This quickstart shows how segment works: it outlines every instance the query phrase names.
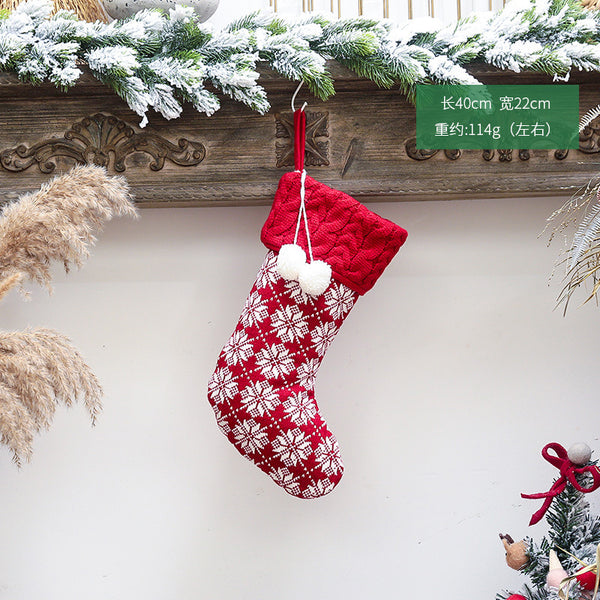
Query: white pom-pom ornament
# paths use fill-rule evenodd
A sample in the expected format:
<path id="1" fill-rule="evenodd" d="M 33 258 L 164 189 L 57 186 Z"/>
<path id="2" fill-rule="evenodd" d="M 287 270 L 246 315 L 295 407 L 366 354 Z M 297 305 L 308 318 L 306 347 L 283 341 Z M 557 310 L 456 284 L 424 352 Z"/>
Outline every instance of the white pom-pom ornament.
<path id="1" fill-rule="evenodd" d="M 332 271 L 330 265 L 321 260 L 317 260 L 310 263 L 307 263 L 301 267 L 298 277 L 298 282 L 302 290 L 307 294 L 313 296 L 319 296 L 326 290 L 330 283 Z"/>
<path id="2" fill-rule="evenodd" d="M 587 444 L 579 442 L 581 443 L 576 443 L 570 446 L 568 450 L 568 458 L 573 464 L 581 466 L 586 465 L 590 461 L 592 452 L 590 448 Z"/>
<path id="3" fill-rule="evenodd" d="M 306 263 L 306 255 L 302 247 L 295 244 L 285 244 L 280 248 L 277 260 L 277 272 L 286 280 L 298 280 L 300 270 Z"/>

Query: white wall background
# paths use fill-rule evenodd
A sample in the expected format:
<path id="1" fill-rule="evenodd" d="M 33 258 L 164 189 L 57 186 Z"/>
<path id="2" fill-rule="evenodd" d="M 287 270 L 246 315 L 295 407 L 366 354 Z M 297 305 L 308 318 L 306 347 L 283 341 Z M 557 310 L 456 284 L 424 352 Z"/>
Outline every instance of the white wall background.
<path id="1" fill-rule="evenodd" d="M 598 452 L 599 314 L 596 306 L 572 307 L 566 318 L 553 309 L 559 281 L 547 284 L 559 247 L 548 248 L 538 234 L 561 199 L 505 199 L 499 200 L 371 204 L 371 208 L 409 229 L 408 241 L 374 289 L 357 303 L 325 358 L 316 384 L 319 403 L 342 447 L 347 472 L 332 495 L 307 502 L 287 495 L 233 449 L 218 429 L 206 397 L 206 384 L 219 351 L 235 324 L 264 253 L 257 236 L 269 207 L 143 210 L 140 222 L 112 222 L 83 270 L 66 276 L 57 270 L 53 297 L 36 288 L 30 303 L 13 294 L 0 306 L 3 329 L 50 325 L 72 337 L 105 386 L 104 413 L 93 430 L 82 406 L 59 411 L 52 429 L 36 438 L 34 460 L 19 471 L 0 447 L 0 599 L 7 600 L 255 600 L 433 598 L 441 594 L 449 600 L 491 600 L 500 588 L 518 585 L 520 576 L 506 567 L 498 532 L 541 537 L 545 526 L 526 527 L 539 502 L 521 500 L 518 493 L 546 491 L 557 472 L 539 456 L 544 443 L 586 441 Z"/>

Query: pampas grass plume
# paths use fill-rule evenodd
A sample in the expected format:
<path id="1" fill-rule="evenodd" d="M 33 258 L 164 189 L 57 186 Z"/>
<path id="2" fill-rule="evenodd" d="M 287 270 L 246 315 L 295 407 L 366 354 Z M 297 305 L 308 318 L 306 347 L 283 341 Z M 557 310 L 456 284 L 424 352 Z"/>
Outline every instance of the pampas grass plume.
<path id="1" fill-rule="evenodd" d="M 114 216 L 137 216 L 125 178 L 109 177 L 105 169 L 95 166 L 77 166 L 68 173 L 55 178 L 35 193 L 24 195 L 16 202 L 5 207 L 0 215 L 0 299 L 25 277 L 50 289 L 51 265 L 54 261 L 62 262 L 67 272 L 72 264 L 80 267 L 89 254 L 89 246 L 96 241 L 95 234 Z M 40 328 L 16 332 L 0 332 L 0 442 L 10 449 L 17 464 L 31 458 L 34 434 L 51 425 L 57 406 L 61 404 L 69 406 L 79 399 L 83 400 L 93 423 L 101 409 L 102 388 L 94 374 L 68 338 L 53 330 Z"/>
<path id="2" fill-rule="evenodd" d="M 89 22 L 93 22 L 97 20 L 107 22 L 108 18 L 107 14 L 99 0 L 53 0 L 54 9 L 54 13 L 60 10 L 73 10 L 79 18 Z M 23 0 L 0 0 L 0 9 L 5 9 L 11 11 L 15 9 Z"/>
<path id="3" fill-rule="evenodd" d="M 0 214 L 0 283 L 18 273 L 50 289 L 51 274 L 50 266 L 53 261 L 62 262 L 67 273 L 72 265 L 80 267 L 89 255 L 89 246 L 96 242 L 95 233 L 100 231 L 105 223 L 115 216 L 138 216 L 131 199 L 126 181 L 123 177 L 109 177 L 104 168 L 96 166 L 77 166 L 66 174 L 55 178 L 42 186 L 40 190 L 23 196 L 16 202 L 7 205 Z"/>

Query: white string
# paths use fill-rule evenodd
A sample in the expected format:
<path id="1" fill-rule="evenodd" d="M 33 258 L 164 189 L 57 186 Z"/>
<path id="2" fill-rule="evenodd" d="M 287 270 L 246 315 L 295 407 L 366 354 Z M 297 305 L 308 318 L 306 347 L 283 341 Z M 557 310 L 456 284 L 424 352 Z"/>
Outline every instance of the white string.
<path id="1" fill-rule="evenodd" d="M 294 244 L 297 245 L 298 236 L 302 217 L 304 217 L 306 236 L 310 259 L 313 263 L 313 257 L 307 218 L 305 202 L 305 187 L 306 171 L 304 168 L 301 173 L 300 206 L 294 239 Z M 291 99 L 291 104 L 292 112 L 295 112 L 295 99 L 302 86 L 303 82 L 301 79 Z M 307 105 L 305 101 L 300 110 L 303 111 Z"/>
<path id="2" fill-rule="evenodd" d="M 311 244 L 307 218 L 305 200 L 305 188 L 306 170 L 303 169 L 301 176 L 300 199 L 300 206 L 294 240 L 295 246 L 297 243 L 300 226 L 301 218 L 304 217 L 305 229 L 310 260 L 310 262 L 313 262 L 312 244 Z"/>
<path id="3" fill-rule="evenodd" d="M 301 80 L 296 89 L 293 95 L 291 100 L 291 104 L 292 112 L 295 112 L 295 100 L 297 95 L 300 90 L 301 86 L 302 88 L 303 81 Z M 304 102 L 300 110 L 303 111 L 307 105 L 307 102 Z"/>
<path id="4" fill-rule="evenodd" d="M 299 231 L 301 219 L 303 215 L 302 206 L 302 202 L 301 200 L 301 205 L 298 214 L 297 224 L 296 227 L 294 240 L 293 244 L 297 245 L 297 242 Z"/>
<path id="5" fill-rule="evenodd" d="M 299 231 L 301 219 L 303 215 L 302 206 L 302 202 L 301 200 L 301 205 L 298 214 L 297 224 L 296 227 L 294 240 L 294 244 L 297 245 L 297 242 Z"/>

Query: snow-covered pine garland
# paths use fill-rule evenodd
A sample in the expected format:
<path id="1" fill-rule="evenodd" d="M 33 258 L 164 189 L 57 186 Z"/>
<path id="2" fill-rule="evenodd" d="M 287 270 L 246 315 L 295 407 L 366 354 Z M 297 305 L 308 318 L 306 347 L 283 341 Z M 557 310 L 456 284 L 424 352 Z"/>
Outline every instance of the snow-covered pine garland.
<path id="1" fill-rule="evenodd" d="M 600 11 L 585 11 L 577 0 L 512 0 L 501 12 L 476 15 L 446 26 L 433 19 L 415 20 L 403 24 L 359 18 L 337 20 L 329 16 L 311 14 L 288 18 L 273 13 L 254 13 L 238 20 L 221 30 L 197 21 L 191 8 L 179 6 L 169 11 L 144 10 L 127 19 L 106 24 L 81 21 L 70 11 L 62 11 L 51 17 L 52 0 L 27 0 L 10 13 L 0 11 L 0 70 L 16 72 L 21 79 L 35 84 L 48 80 L 64 90 L 75 84 L 81 73 L 78 62 L 85 61 L 96 78 L 112 87 L 147 124 L 147 111 L 152 108 L 169 120 L 180 116 L 183 102 L 190 102 L 198 111 L 211 115 L 221 106 L 214 89 L 264 114 L 270 107 L 264 88 L 258 83 L 257 63 L 264 62 L 287 79 L 305 82 L 315 95 L 323 100 L 334 93 L 333 80 L 326 67 L 326 59 L 333 59 L 383 87 L 397 86 L 411 97 L 417 83 L 480 83 L 463 68 L 467 64 L 479 60 L 511 71 L 535 70 L 566 80 L 572 68 L 600 71 Z"/>

